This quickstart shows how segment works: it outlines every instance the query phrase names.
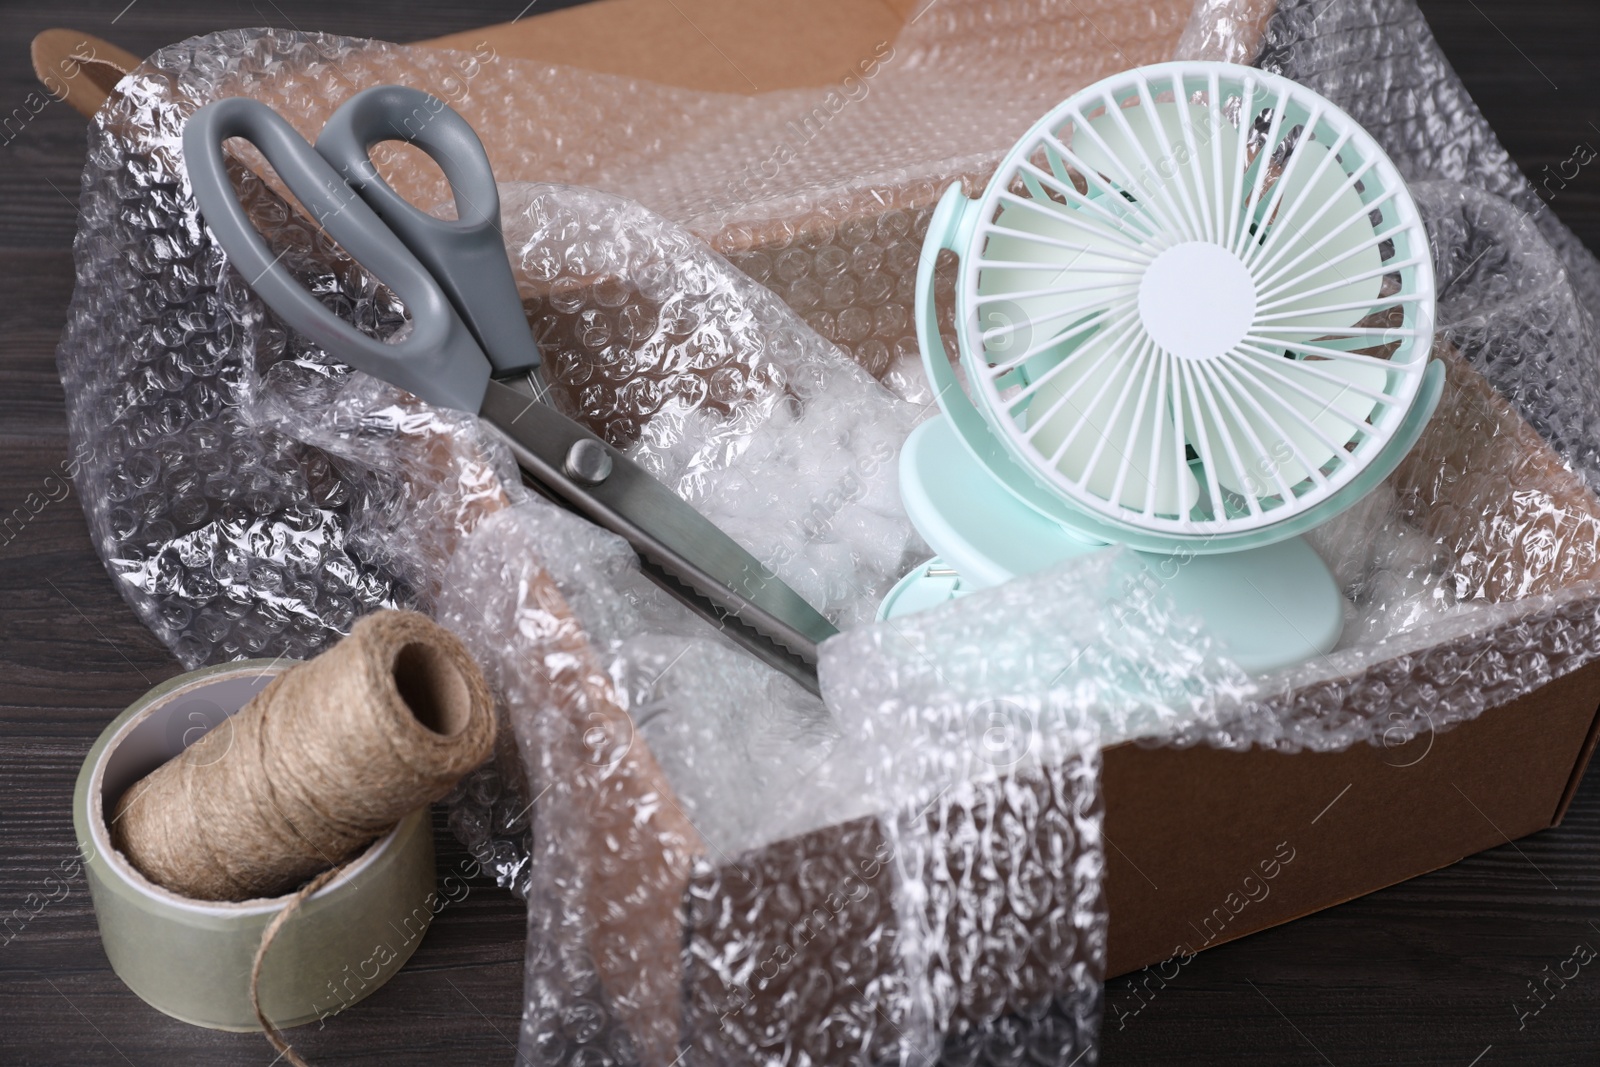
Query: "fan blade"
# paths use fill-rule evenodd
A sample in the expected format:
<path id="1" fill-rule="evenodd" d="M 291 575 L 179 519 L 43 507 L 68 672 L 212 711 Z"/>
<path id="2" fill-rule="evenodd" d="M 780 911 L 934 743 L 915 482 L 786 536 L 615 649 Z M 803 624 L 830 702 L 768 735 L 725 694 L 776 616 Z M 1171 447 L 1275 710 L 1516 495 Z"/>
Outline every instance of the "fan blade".
<path id="1" fill-rule="evenodd" d="M 1227 207 L 1240 192 L 1239 133 L 1220 109 L 1193 103 L 1186 104 L 1190 133 L 1184 130 L 1184 115 L 1175 102 L 1163 102 L 1120 109 L 1120 117 L 1128 123 L 1126 131 L 1117 116 L 1106 113 L 1087 121 L 1093 134 L 1076 132 L 1070 147 L 1080 160 L 1115 185 L 1139 199 L 1150 199 L 1159 191 L 1165 191 L 1170 201 L 1180 180 L 1205 218 L 1217 219 L 1217 229 Z M 1186 206 L 1192 201 L 1177 200 Z"/>
<path id="2" fill-rule="evenodd" d="M 1086 488 L 1108 501 L 1116 490 L 1120 468 L 1127 467 L 1117 502 L 1124 507 L 1165 515 L 1185 515 L 1198 499 L 1198 482 L 1187 466 L 1178 465 L 1177 434 L 1160 381 L 1146 380 L 1161 371 L 1165 357 L 1155 356 L 1141 366 L 1131 351 L 1109 351 L 1117 338 L 1104 328 L 1079 346 L 1067 365 L 1055 371 L 1028 402 L 1029 435 L 1035 448 L 1048 460 L 1073 436 L 1054 464 L 1064 476 L 1079 482 L 1095 461 Z M 1157 459 L 1152 473 L 1152 449 Z"/>
<path id="3" fill-rule="evenodd" d="M 984 262 L 1038 263 L 1049 269 L 981 266 L 976 290 L 981 298 L 979 324 L 983 330 L 1028 322 L 1009 334 L 1004 349 L 988 346 L 991 359 L 1022 351 L 1071 328 L 1087 312 L 1127 299 L 1136 292 L 1138 277 L 1132 270 L 1127 242 L 1081 213 L 1050 200 L 1034 200 L 1040 210 L 1006 204 L 998 214 L 994 225 L 1032 236 L 991 232 L 983 253 Z M 1078 315 L 1053 315 L 1068 305 L 1080 307 Z M 1050 217 L 1071 212 L 1071 221 Z"/>
<path id="4" fill-rule="evenodd" d="M 1239 352 L 1227 378 L 1233 405 L 1220 404 L 1217 412 L 1205 411 L 1206 430 L 1215 443 L 1219 428 L 1228 432 L 1237 447 L 1243 470 L 1233 471 L 1231 462 L 1221 462 L 1216 472 L 1220 483 L 1234 492 L 1259 498 L 1281 494 L 1281 485 L 1295 486 L 1338 455 L 1329 445 L 1341 447 L 1352 439 L 1376 406 L 1376 401 L 1358 391 L 1382 392 L 1388 375 L 1378 360 L 1369 365 L 1339 360 L 1301 360 Z M 1305 363 L 1313 364 L 1318 374 L 1307 373 Z"/>
<path id="5" fill-rule="evenodd" d="M 1320 142 L 1302 138 L 1294 155 L 1306 154 L 1283 179 L 1285 186 L 1272 219 L 1256 239 L 1263 242 L 1272 231 L 1284 230 L 1274 241 L 1274 252 L 1282 262 L 1259 280 L 1265 288 L 1263 314 L 1270 314 L 1273 325 L 1336 330 L 1353 326 L 1380 305 L 1382 256 L 1366 206 L 1354 188 L 1342 188 L 1348 175 L 1337 162 L 1321 165 L 1331 150 Z M 1326 243 L 1291 267 L 1283 267 L 1326 238 Z M 1273 270 L 1281 272 L 1283 277 L 1270 277 Z"/>

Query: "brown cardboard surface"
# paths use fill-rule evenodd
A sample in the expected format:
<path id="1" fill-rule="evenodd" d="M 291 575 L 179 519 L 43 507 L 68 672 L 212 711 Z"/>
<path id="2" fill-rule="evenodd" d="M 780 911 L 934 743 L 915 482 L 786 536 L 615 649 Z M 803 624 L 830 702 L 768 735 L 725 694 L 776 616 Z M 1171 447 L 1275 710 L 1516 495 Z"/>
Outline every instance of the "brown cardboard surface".
<path id="1" fill-rule="evenodd" d="M 926 0 L 646 0 L 599 0 L 412 44 L 469 51 L 485 41 L 500 55 L 566 65 L 699 90 L 739 93 L 832 85 L 858 70 L 881 43 L 893 41 L 912 11 Z M 38 79 L 86 117 L 94 115 L 118 79 L 139 64 L 140 58 L 101 38 L 72 29 L 57 28 L 41 32 L 32 42 L 32 61 Z M 61 78 L 58 66 L 87 70 L 88 79 Z"/>
<path id="2" fill-rule="evenodd" d="M 1124 744 L 1103 753 L 1109 934 L 1107 975 L 1112 976 L 1241 937 L 1423 873 L 1552 825 L 1559 816 L 1571 770 L 1584 753 L 1600 699 L 1600 663 L 1594 663 L 1460 726 L 1392 748 L 1361 744 L 1339 753 L 1229 752 L 1206 747 L 1147 749 Z"/>
<path id="3" fill-rule="evenodd" d="M 1447 369 L 1446 387 L 1427 431 L 1397 469 L 1392 484 L 1400 499 L 1418 501 L 1410 516 L 1425 532 L 1448 548 L 1452 561 L 1452 582 L 1462 594 L 1476 599 L 1503 601 L 1543 595 L 1600 576 L 1600 502 L 1579 476 L 1571 471 L 1497 391 L 1449 346 L 1440 345 L 1435 353 Z"/>
<path id="4" fill-rule="evenodd" d="M 95 36 L 64 28 L 53 28 L 41 32 L 31 41 L 30 54 L 36 77 L 53 96 L 64 100 L 82 115 L 89 117 L 96 112 L 121 78 L 140 63 L 139 57 Z"/>
<path id="5" fill-rule="evenodd" d="M 1600 712 L 1597 712 L 1594 722 L 1590 726 L 1588 735 L 1574 764 L 1551 825 L 1556 825 L 1564 820 L 1600 740 Z"/>
<path id="6" fill-rule="evenodd" d="M 468 50 L 486 40 L 501 55 L 558 63 L 694 89 L 739 93 L 831 84 L 856 71 L 857 63 L 872 56 L 877 45 L 894 40 L 915 0 L 635 0 L 599 0 L 593 3 L 416 43 L 430 46 Z"/>

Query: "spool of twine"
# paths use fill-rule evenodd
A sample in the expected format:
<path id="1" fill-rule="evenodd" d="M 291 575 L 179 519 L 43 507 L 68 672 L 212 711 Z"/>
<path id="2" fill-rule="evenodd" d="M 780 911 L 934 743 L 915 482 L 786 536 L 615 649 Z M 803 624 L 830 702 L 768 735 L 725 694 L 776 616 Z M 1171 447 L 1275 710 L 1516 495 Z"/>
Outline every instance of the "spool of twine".
<path id="1" fill-rule="evenodd" d="M 131 863 L 151 881 L 193 900 L 236 901 L 283 894 L 352 857 L 414 809 L 439 799 L 491 754 L 495 730 L 492 698 L 480 670 L 457 638 L 422 614 L 387 610 L 359 620 L 350 635 L 324 654 L 282 673 L 240 711 L 129 789 L 117 803 L 110 825 L 112 840 Z"/>

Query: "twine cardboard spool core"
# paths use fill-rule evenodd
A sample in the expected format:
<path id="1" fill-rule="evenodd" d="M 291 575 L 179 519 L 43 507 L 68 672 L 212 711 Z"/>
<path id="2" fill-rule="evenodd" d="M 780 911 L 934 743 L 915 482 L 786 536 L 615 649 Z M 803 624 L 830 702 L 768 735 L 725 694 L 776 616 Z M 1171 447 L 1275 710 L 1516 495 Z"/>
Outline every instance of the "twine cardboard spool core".
<path id="1" fill-rule="evenodd" d="M 419 722 L 435 733 L 448 737 L 455 737 L 470 724 L 473 712 L 472 694 L 465 678 L 436 648 L 428 644 L 412 643 L 399 648 L 394 661 L 394 682 L 400 698 L 410 709 Z"/>
<path id="2" fill-rule="evenodd" d="M 414 612 L 384 611 L 359 620 L 351 635 L 320 656 L 280 675 L 240 712 L 129 789 L 119 800 L 110 824 L 115 845 L 148 878 L 174 892 L 199 900 L 242 900 L 285 893 L 350 858 L 411 811 L 442 798 L 463 775 L 485 761 L 492 751 L 495 727 L 492 701 L 482 674 L 458 640 L 432 620 Z"/>

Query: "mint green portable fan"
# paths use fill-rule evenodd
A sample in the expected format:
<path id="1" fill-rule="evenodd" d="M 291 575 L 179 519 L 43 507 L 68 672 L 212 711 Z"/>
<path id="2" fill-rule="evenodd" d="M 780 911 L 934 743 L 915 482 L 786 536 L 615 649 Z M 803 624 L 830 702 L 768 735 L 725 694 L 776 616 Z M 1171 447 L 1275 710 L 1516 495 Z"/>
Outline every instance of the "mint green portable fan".
<path id="1" fill-rule="evenodd" d="M 1088 87 L 1045 116 L 1013 147 L 977 200 L 948 189 L 933 217 L 920 262 L 916 318 L 924 363 L 943 412 L 914 431 L 901 453 L 901 490 L 911 519 L 939 556 L 900 581 L 879 612 L 889 618 L 1114 544 L 1130 546 L 1180 609 L 1199 616 L 1240 664 L 1262 672 L 1332 649 L 1342 629 L 1343 599 L 1325 564 L 1299 536 L 1353 504 L 1389 475 L 1419 437 L 1441 394 L 1443 367 L 1430 361 L 1434 283 L 1427 232 L 1397 170 L 1371 137 L 1337 107 L 1304 87 L 1257 69 L 1208 62 L 1177 62 L 1130 70 Z M 954 311 L 964 388 L 940 340 L 933 295 L 935 261 L 942 248 L 960 257 Z"/>

